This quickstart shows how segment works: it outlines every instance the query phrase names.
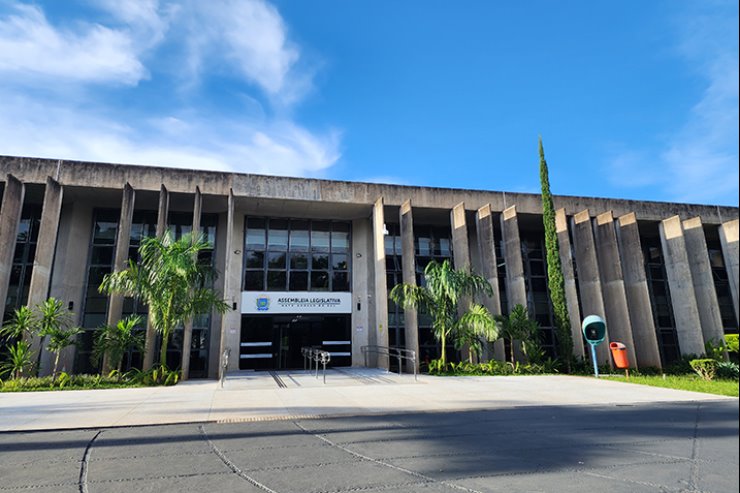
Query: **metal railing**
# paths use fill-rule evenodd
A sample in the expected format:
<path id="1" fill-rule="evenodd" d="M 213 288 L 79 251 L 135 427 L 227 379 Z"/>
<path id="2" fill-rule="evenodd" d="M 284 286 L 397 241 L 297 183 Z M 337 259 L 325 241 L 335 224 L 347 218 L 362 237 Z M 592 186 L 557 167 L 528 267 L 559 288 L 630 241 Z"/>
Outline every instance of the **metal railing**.
<path id="1" fill-rule="evenodd" d="M 230 348 L 226 348 L 223 353 L 221 357 L 220 372 L 220 384 L 221 388 L 223 388 L 230 355 Z"/>
<path id="2" fill-rule="evenodd" d="M 304 370 L 308 370 L 313 371 L 314 361 L 315 363 L 315 377 L 318 378 L 319 364 L 323 364 L 323 383 L 326 383 L 326 366 L 331 360 L 331 354 L 328 352 L 315 347 L 304 346 L 300 349 L 304 359 Z"/>
<path id="3" fill-rule="evenodd" d="M 403 375 L 403 365 L 402 360 L 410 361 L 413 368 L 414 375 L 414 379 L 417 380 L 417 370 L 416 355 L 415 351 L 403 348 L 373 345 L 360 346 L 364 357 L 365 366 L 369 367 L 368 355 L 372 353 L 380 355 L 385 355 L 391 358 L 397 358 L 399 369 L 399 375 Z"/>

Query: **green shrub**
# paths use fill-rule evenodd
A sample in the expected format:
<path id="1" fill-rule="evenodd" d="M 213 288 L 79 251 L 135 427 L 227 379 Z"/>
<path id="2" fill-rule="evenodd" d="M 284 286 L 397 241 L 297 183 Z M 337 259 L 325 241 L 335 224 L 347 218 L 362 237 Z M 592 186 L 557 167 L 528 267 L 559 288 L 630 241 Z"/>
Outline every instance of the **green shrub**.
<path id="1" fill-rule="evenodd" d="M 539 364 L 514 362 L 515 363 L 492 360 L 488 362 L 478 363 L 472 363 L 465 361 L 443 365 L 440 360 L 433 360 L 428 367 L 430 375 L 463 376 L 506 375 L 529 375 L 558 373 L 560 362 L 550 358 Z"/>
<path id="2" fill-rule="evenodd" d="M 738 355 L 739 351 L 739 334 L 725 334 L 725 343 L 727 351 L 732 354 Z"/>
<path id="3" fill-rule="evenodd" d="M 740 379 L 740 367 L 737 363 L 731 362 L 718 362 L 716 370 L 716 377 L 721 379 L 736 380 Z"/>
<path id="4" fill-rule="evenodd" d="M 716 360 L 709 358 L 704 358 L 700 359 L 695 359 L 690 361 L 690 365 L 693 370 L 705 380 L 710 381 L 714 378 L 717 370 L 718 363 Z"/>

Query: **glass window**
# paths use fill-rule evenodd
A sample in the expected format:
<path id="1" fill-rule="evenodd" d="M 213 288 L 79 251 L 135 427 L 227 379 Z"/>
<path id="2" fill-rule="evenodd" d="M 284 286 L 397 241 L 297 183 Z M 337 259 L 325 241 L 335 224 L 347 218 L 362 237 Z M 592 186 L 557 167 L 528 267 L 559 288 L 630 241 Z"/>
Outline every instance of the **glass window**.
<path id="1" fill-rule="evenodd" d="M 265 219 L 248 218 L 247 225 L 246 244 L 247 248 L 264 249 L 265 245 Z"/>
<path id="2" fill-rule="evenodd" d="M 331 225 L 329 222 L 317 221 L 312 222 L 311 239 L 311 247 L 313 251 L 328 252 L 330 247 L 330 233 Z"/>
<path id="3" fill-rule="evenodd" d="M 350 291 L 349 280 L 349 276 L 347 272 L 333 272 L 333 278 L 332 291 Z"/>
<path id="4" fill-rule="evenodd" d="M 294 220 L 289 223 L 291 228 L 290 235 L 290 251 L 307 251 L 309 247 L 309 221 L 300 221 Z"/>
<path id="5" fill-rule="evenodd" d="M 349 270 L 348 259 L 348 254 L 332 254 L 332 268 L 336 270 Z"/>
<path id="6" fill-rule="evenodd" d="M 332 251 L 348 251 L 350 247 L 350 242 L 349 225 L 344 223 L 334 223 L 331 235 L 331 245 Z"/>
<path id="7" fill-rule="evenodd" d="M 291 271 L 290 276 L 290 285 L 289 289 L 292 291 L 308 291 L 308 272 L 304 271 Z"/>
<path id="8" fill-rule="evenodd" d="M 286 250 L 288 245 L 288 220 L 272 219 L 269 221 L 268 238 L 267 245 L 268 249 L 273 249 Z"/>
<path id="9" fill-rule="evenodd" d="M 269 290 L 282 291 L 286 290 L 286 285 L 287 277 L 285 271 L 272 271 L 268 270 L 267 275 L 267 289 Z"/>
<path id="10" fill-rule="evenodd" d="M 245 290 L 264 290 L 264 270 L 250 270 L 246 272 L 245 279 Z"/>
<path id="11" fill-rule="evenodd" d="M 316 253 L 312 255 L 312 269 L 316 270 L 319 269 L 324 270 L 329 268 L 329 254 L 316 254 Z"/>
<path id="12" fill-rule="evenodd" d="M 328 272 L 324 271 L 312 271 L 311 274 L 311 289 L 320 291 L 329 290 L 329 276 Z"/>
<path id="13" fill-rule="evenodd" d="M 267 255 L 267 265 L 268 269 L 286 269 L 286 253 L 280 252 L 269 252 Z"/>
<path id="14" fill-rule="evenodd" d="M 247 251 L 246 254 L 246 260 L 245 260 L 247 268 L 257 268 L 261 269 L 264 268 L 264 252 L 260 251 Z"/>
<path id="15" fill-rule="evenodd" d="M 303 253 L 290 253 L 290 269 L 308 269 L 308 258 L 307 254 Z"/>

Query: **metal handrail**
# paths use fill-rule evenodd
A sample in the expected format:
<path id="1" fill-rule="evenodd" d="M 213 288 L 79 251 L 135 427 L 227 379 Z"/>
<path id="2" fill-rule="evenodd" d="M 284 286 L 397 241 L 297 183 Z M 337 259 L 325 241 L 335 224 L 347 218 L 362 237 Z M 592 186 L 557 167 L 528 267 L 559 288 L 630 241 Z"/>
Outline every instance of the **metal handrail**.
<path id="1" fill-rule="evenodd" d="M 366 367 L 369 366 L 368 359 L 368 354 L 371 353 L 379 354 L 397 358 L 399 367 L 399 375 L 403 375 L 403 367 L 402 360 L 407 360 L 412 362 L 412 366 L 414 370 L 414 379 L 418 380 L 417 372 L 416 355 L 414 350 L 398 347 L 388 346 L 366 345 L 361 347 L 361 351 L 363 354 Z"/>
<path id="2" fill-rule="evenodd" d="M 226 348 L 222 355 L 220 369 L 220 384 L 221 388 L 223 388 L 230 354 L 230 348 Z"/>
<path id="3" fill-rule="evenodd" d="M 323 364 L 323 383 L 326 383 L 326 366 L 331 360 L 331 354 L 327 351 L 322 350 L 315 347 L 305 346 L 301 348 L 301 352 L 304 358 L 304 370 L 308 369 L 313 372 L 313 364 L 310 362 L 315 362 L 315 377 L 318 378 L 319 363 Z"/>

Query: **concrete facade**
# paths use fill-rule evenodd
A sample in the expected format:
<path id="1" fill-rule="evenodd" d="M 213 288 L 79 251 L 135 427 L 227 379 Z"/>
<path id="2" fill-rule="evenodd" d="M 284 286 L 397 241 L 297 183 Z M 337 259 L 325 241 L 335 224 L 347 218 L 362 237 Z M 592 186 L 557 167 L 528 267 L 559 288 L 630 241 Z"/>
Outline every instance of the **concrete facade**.
<path id="1" fill-rule="evenodd" d="M 590 315 L 596 315 L 605 320 L 607 328 L 606 339 L 596 347 L 597 361 L 602 365 L 612 365 L 608 347 L 611 337 L 611 321 L 606 313 L 595 243 L 589 210 L 583 210 L 573 217 L 572 224 L 576 263 L 578 271 L 578 286 L 584 318 Z"/>
<path id="2" fill-rule="evenodd" d="M 556 227 L 561 265 L 564 281 L 566 300 L 569 316 L 571 323 L 571 334 L 573 342 L 573 355 L 577 358 L 585 358 L 584 342 L 581 327 L 582 316 L 581 316 L 576 282 L 573 264 L 573 254 L 568 227 L 568 219 L 564 209 L 557 209 L 555 215 Z"/>
<path id="3" fill-rule="evenodd" d="M 220 355 L 230 348 L 229 370 L 238 370 L 244 308 L 242 302 L 245 274 L 245 222 L 247 218 L 279 218 L 345 222 L 352 226 L 346 262 L 349 273 L 349 308 L 344 312 L 349 328 L 351 365 L 366 365 L 362 345 L 388 346 L 388 318 L 385 243 L 387 227 L 398 221 L 401 243 L 401 270 L 403 282 L 416 282 L 416 257 L 427 230 L 435 227 L 433 253 L 441 261 L 440 241 L 449 241 L 456 267 L 471 266 L 492 283 L 495 295 L 482 301 L 494 315 L 501 311 L 497 263 L 506 265 L 506 300 L 509 307 L 526 303 L 533 287 L 524 268 L 520 227 L 527 235 L 542 234 L 540 195 L 357 183 L 0 156 L 2 203 L 0 215 L 0 301 L 6 301 L 9 285 L 19 293 L 15 271 L 25 268 L 33 272 L 28 301 L 54 295 L 73 310 L 77 324 L 86 325 L 86 297 L 96 294 L 95 286 L 86 285 L 91 264 L 93 224 L 100 210 L 115 218 L 116 239 L 101 249 L 111 252 L 111 270 L 126 268 L 134 212 L 155 217 L 157 233 L 165 231 L 169 211 L 188 216 L 195 230 L 204 216 L 216 217 L 214 258 L 220 274 L 215 286 L 223 294 L 231 309 L 224 315 L 213 314 L 208 335 L 207 374 L 214 379 L 218 374 Z M 576 357 L 582 356 L 580 318 L 592 313 L 605 317 L 611 338 L 628 343 L 631 335 L 638 366 L 661 366 L 661 351 L 654 321 L 656 314 L 642 243 L 658 241 L 668 277 L 675 329 L 682 354 L 703 352 L 705 313 L 712 313 L 715 333 L 736 331 L 738 327 L 717 327 L 707 262 L 700 261 L 706 254 L 706 242 L 694 242 L 692 224 L 700 217 L 701 229 L 718 228 L 737 318 L 738 233 L 738 208 L 591 198 L 555 196 L 556 222 Z M 17 225 L 36 209 L 40 226 L 35 258 L 17 257 Z M 418 351 L 424 328 L 414 309 L 405 313 L 406 348 Z M 123 299 L 111 295 L 103 317 L 106 323 L 116 323 L 123 314 Z M 73 348 L 63 353 L 61 366 L 69 371 L 79 360 Z M 368 360 L 367 365 L 388 368 L 387 356 Z M 502 255 L 497 259 L 498 224 L 493 222 L 500 215 Z M 504 346 L 499 340 L 494 346 L 493 357 L 502 360 Z M 605 343 L 598 350 L 601 364 L 610 360 Z M 183 341 L 189 349 L 192 325 L 186 324 Z M 612 215 L 620 216 L 616 227 Z"/>
<path id="4" fill-rule="evenodd" d="M 662 367 L 655 325 L 653 317 L 642 249 L 637 221 L 634 214 L 630 213 L 618 218 L 618 225 L 617 234 L 624 277 L 625 289 L 632 329 L 633 340 L 635 345 L 635 355 L 638 366 L 660 368 Z"/>
<path id="5" fill-rule="evenodd" d="M 664 254 L 666 258 L 666 267 L 679 344 L 682 353 L 699 355 L 704 352 L 704 339 L 701 329 L 701 322 L 698 309 L 681 220 L 679 216 L 674 216 L 660 222 L 660 236 Z"/>

